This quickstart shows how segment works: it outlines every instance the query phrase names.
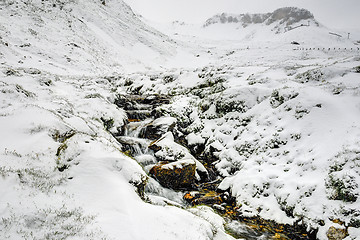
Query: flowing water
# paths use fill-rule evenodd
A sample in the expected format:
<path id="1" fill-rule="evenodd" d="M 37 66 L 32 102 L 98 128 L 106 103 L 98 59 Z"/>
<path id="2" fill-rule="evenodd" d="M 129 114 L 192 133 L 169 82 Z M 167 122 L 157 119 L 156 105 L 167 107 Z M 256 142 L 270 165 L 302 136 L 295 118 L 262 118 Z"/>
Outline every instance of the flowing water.
<path id="1" fill-rule="evenodd" d="M 131 155 L 144 169 L 147 174 L 149 174 L 150 169 L 158 162 L 152 150 L 147 147 L 154 141 L 148 139 L 139 137 L 142 132 L 144 132 L 145 128 L 155 120 L 155 118 L 148 114 L 156 107 L 154 105 L 139 103 L 135 101 L 130 102 L 119 106 L 125 108 L 131 121 L 124 127 L 122 136 L 116 136 L 117 140 L 123 145 L 123 151 Z M 150 176 L 145 188 L 145 195 L 150 203 L 160 205 L 171 205 L 180 207 L 184 209 L 190 208 L 191 206 L 188 202 L 184 200 L 184 195 L 189 191 L 183 191 L 175 190 L 163 187 L 153 178 Z M 234 236 L 239 239 L 272 239 L 268 233 L 251 229 L 246 224 L 235 221 L 226 220 L 228 221 L 227 228 L 232 234 Z"/>

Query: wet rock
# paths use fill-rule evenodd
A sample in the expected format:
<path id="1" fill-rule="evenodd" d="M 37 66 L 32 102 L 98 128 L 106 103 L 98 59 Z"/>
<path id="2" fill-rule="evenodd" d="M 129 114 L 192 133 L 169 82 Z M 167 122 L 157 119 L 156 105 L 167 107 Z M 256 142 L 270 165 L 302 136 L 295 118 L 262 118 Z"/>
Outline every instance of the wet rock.
<path id="1" fill-rule="evenodd" d="M 148 199 L 146 195 L 145 194 L 145 189 L 148 179 L 149 178 L 145 175 L 140 175 L 130 180 L 129 183 L 133 185 L 136 189 L 136 191 L 140 198 L 144 201 L 148 201 Z"/>
<path id="2" fill-rule="evenodd" d="M 150 110 L 149 107 L 150 105 L 151 110 L 163 104 L 169 104 L 170 102 L 170 98 L 166 96 L 162 95 L 150 95 L 146 96 L 140 95 L 118 95 L 115 101 L 115 104 L 119 107 L 124 109 L 125 110 L 138 110 L 142 109 L 143 110 L 145 109 Z"/>
<path id="3" fill-rule="evenodd" d="M 176 118 L 170 117 L 161 117 L 156 119 L 142 129 L 139 135 L 139 137 L 148 139 L 155 140 L 161 137 L 165 133 L 173 130 L 177 121 Z"/>
<path id="4" fill-rule="evenodd" d="M 170 98 L 168 96 L 164 95 L 148 95 L 150 96 L 146 96 L 143 101 L 144 104 L 150 104 L 155 107 L 159 106 L 163 104 L 169 104 L 170 102 Z"/>
<path id="5" fill-rule="evenodd" d="M 273 237 L 272 236 L 273 239 L 282 240 L 288 240 L 289 238 L 284 235 L 280 233 L 275 233 Z"/>
<path id="6" fill-rule="evenodd" d="M 209 145 L 202 153 L 199 157 L 199 159 L 200 159 L 204 162 L 211 164 L 217 161 L 219 161 L 219 158 L 217 154 L 218 153 L 222 150 L 220 150 L 212 145 Z"/>
<path id="7" fill-rule="evenodd" d="M 327 236 L 329 240 L 341 240 L 345 238 L 347 236 L 346 229 L 335 228 L 334 226 L 331 226 L 327 232 Z"/>
<path id="8" fill-rule="evenodd" d="M 167 162 L 156 165 L 149 171 L 150 175 L 154 177 L 162 186 L 178 190 L 183 189 L 190 189 L 194 186 L 196 179 L 195 173 L 196 165 L 195 161 L 191 160 L 180 160 L 178 161 L 169 163 Z"/>
<path id="9" fill-rule="evenodd" d="M 205 191 L 207 192 L 202 191 L 200 192 L 190 192 L 184 195 L 184 200 L 185 200 L 189 203 L 194 206 L 197 205 L 211 205 L 215 204 L 219 205 L 224 202 L 223 201 L 221 194 L 214 191 Z"/>
<path id="10" fill-rule="evenodd" d="M 230 218 L 246 224 L 248 226 L 254 230 L 258 232 L 265 232 L 270 234 L 274 234 L 272 238 L 275 239 L 281 239 L 304 240 L 312 240 L 317 239 L 316 237 L 317 233 L 317 229 L 309 229 L 304 225 L 300 224 L 300 226 L 297 221 L 293 225 L 287 224 L 279 224 L 272 220 L 268 220 L 261 218 L 257 216 L 253 217 L 248 217 L 242 216 L 234 207 L 233 210 L 227 210 L 227 216 Z"/>
<path id="11" fill-rule="evenodd" d="M 138 119 L 143 120 L 151 117 L 152 115 L 152 111 L 150 110 L 145 110 L 141 109 L 143 110 L 126 110 L 127 115 L 129 119 Z"/>
<path id="12" fill-rule="evenodd" d="M 170 103 L 170 99 L 166 96 L 160 95 L 150 95 L 146 96 L 133 94 L 135 95 L 118 95 L 114 103 L 119 107 L 124 109 L 127 114 L 129 119 L 138 119 L 143 120 L 150 117 L 154 116 L 155 112 L 155 108 L 161 105 Z"/>
<path id="13" fill-rule="evenodd" d="M 161 145 L 160 147 L 157 143 L 157 141 L 155 141 L 151 143 L 148 147 L 150 149 L 154 151 L 155 152 L 159 151 L 160 149 L 161 151 Z"/>
<path id="14" fill-rule="evenodd" d="M 235 198 L 231 197 L 229 192 L 222 191 L 218 191 L 218 187 L 221 181 L 220 177 L 217 180 L 200 184 L 196 184 L 197 191 L 188 192 L 184 195 L 183 199 L 189 203 L 194 206 L 199 205 L 207 205 L 211 206 L 216 209 L 217 208 L 223 208 L 224 210 L 229 207 L 234 207 L 236 203 L 235 202 Z"/>
<path id="15" fill-rule="evenodd" d="M 121 149 L 122 151 L 127 153 L 132 156 L 134 156 L 138 155 L 142 153 L 142 149 L 146 149 L 148 142 L 147 140 L 133 137 L 121 136 L 116 136 L 117 141 L 120 143 L 121 143 L 122 148 Z"/>
<path id="16" fill-rule="evenodd" d="M 125 96 L 119 95 L 116 99 L 114 103 L 119 107 L 124 109 L 125 110 L 132 110 L 134 109 L 134 105 L 136 105 L 136 102 Z"/>

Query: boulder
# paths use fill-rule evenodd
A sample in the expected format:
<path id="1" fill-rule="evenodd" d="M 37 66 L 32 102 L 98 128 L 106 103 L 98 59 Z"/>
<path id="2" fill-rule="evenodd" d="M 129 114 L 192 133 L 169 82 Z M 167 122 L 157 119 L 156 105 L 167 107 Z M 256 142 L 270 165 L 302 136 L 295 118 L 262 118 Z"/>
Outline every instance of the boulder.
<path id="1" fill-rule="evenodd" d="M 201 185 L 197 185 L 199 189 L 197 190 L 199 191 L 194 191 L 186 193 L 183 197 L 183 199 L 189 203 L 194 206 L 199 205 L 211 205 L 212 207 L 219 206 L 225 206 L 230 207 L 235 205 L 235 198 L 231 197 L 229 193 L 227 192 L 219 192 L 215 190 L 211 190 L 216 185 L 210 186 L 210 189 L 204 188 L 203 190 Z"/>
<path id="2" fill-rule="evenodd" d="M 199 192 L 194 194 L 190 193 L 185 194 L 184 196 L 184 200 L 185 200 L 193 205 L 193 206 L 198 205 L 210 205 L 217 204 L 219 205 L 224 202 L 223 201 L 220 193 L 218 193 L 215 191 L 201 191 Z"/>
<path id="3" fill-rule="evenodd" d="M 195 176 L 197 180 L 202 182 L 207 181 L 210 179 L 208 171 L 204 165 L 199 161 L 194 158 L 195 157 L 190 154 L 189 150 L 175 142 L 174 141 L 174 137 L 171 132 L 167 132 L 167 133 L 157 140 L 151 143 L 148 148 L 154 151 L 156 159 L 160 162 L 173 162 L 183 160 L 191 160 L 195 162 L 196 166 L 196 171 Z"/>
<path id="4" fill-rule="evenodd" d="M 340 240 L 344 239 L 347 235 L 346 229 L 336 228 L 333 226 L 331 226 L 327 232 L 327 236 L 329 240 Z"/>
<path id="5" fill-rule="evenodd" d="M 167 132 L 167 133 L 157 140 L 151 143 L 148 147 L 150 149 L 154 151 L 155 151 L 155 157 L 156 157 L 158 161 L 176 161 L 186 159 L 194 159 L 186 148 L 174 142 L 174 137 L 172 133 L 171 132 Z"/>
<path id="6" fill-rule="evenodd" d="M 156 165 L 149 171 L 150 175 L 156 179 L 163 187 L 171 188 L 176 190 L 193 188 L 196 180 L 196 175 L 195 177 L 196 169 L 196 164 L 194 160 L 188 159 L 190 160 L 181 160 L 174 162 L 168 163 L 170 162 L 163 162 Z"/>

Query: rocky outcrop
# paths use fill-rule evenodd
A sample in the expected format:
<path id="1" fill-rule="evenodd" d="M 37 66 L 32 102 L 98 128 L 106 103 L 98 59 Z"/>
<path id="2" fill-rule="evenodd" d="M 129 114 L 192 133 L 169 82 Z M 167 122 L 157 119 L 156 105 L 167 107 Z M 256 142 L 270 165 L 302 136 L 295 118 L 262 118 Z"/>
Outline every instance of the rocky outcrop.
<path id="1" fill-rule="evenodd" d="M 162 186 L 178 190 L 185 189 L 189 189 L 193 188 L 196 180 L 195 173 L 196 165 L 195 161 L 191 160 L 179 160 L 179 161 L 168 163 L 170 162 L 163 162 L 156 165 L 149 171 L 150 175 L 156 179 Z"/>

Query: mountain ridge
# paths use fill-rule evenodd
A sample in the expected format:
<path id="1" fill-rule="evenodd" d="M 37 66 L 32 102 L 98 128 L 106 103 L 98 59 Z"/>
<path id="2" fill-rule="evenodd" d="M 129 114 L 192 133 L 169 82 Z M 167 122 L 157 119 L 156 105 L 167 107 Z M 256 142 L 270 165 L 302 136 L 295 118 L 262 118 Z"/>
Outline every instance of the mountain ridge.
<path id="1" fill-rule="evenodd" d="M 263 24 L 267 26 L 271 25 L 273 30 L 279 33 L 295 28 L 299 26 L 306 26 L 312 24 L 316 26 L 320 26 L 319 22 L 315 19 L 313 14 L 308 10 L 302 8 L 292 7 L 283 7 L 276 10 L 270 13 L 258 13 L 252 14 L 248 13 L 242 14 L 232 14 L 226 13 L 218 14 L 206 20 L 203 26 L 204 28 L 216 24 L 237 24 L 242 27 L 245 28 L 253 24 Z"/>

